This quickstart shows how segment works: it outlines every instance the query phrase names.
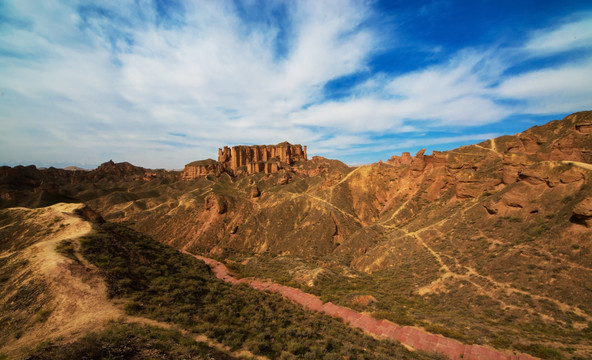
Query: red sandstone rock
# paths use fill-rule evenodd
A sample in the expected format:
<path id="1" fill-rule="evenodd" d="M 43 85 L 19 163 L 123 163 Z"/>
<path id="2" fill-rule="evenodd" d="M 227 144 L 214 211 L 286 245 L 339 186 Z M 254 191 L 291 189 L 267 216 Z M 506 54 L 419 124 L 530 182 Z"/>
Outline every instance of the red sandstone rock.
<path id="1" fill-rule="evenodd" d="M 592 123 L 586 123 L 582 124 L 579 124 L 575 125 L 575 130 L 580 133 L 585 134 L 592 134 Z"/>
<path id="2" fill-rule="evenodd" d="M 519 171 L 518 176 L 520 181 L 523 181 L 529 184 L 533 185 L 537 185 L 546 184 L 549 186 L 553 185 L 549 177 L 548 172 L 543 169 L 539 168 L 530 168 L 524 169 Z"/>
<path id="3" fill-rule="evenodd" d="M 583 149 L 575 144 L 581 138 L 591 137 L 588 133 L 582 132 L 584 133 L 572 133 L 571 135 L 553 142 L 551 146 L 551 151 L 549 155 L 549 160 L 554 161 L 564 161 L 569 160 L 574 161 L 585 162 L 588 157 L 586 154 L 589 149 Z"/>
<path id="4" fill-rule="evenodd" d="M 186 165 L 182 174 L 182 180 L 190 180 L 198 177 L 210 175 L 214 175 L 218 176 L 224 171 L 223 166 L 218 162 L 212 159 L 206 159 L 208 160 L 196 161 Z"/>
<path id="5" fill-rule="evenodd" d="M 201 161 L 197 161 L 186 165 L 181 179 L 188 180 L 202 176 L 213 175 L 219 176 L 223 171 L 235 176 L 249 174 L 262 173 L 269 174 L 277 172 L 285 167 L 288 167 L 299 161 L 307 161 L 307 151 L 306 146 L 298 145 L 293 145 L 287 142 L 285 142 L 275 145 L 234 146 L 231 150 L 228 146 L 218 150 L 218 162 L 211 159 Z"/>
<path id="6" fill-rule="evenodd" d="M 527 205 L 528 201 L 528 199 L 524 197 L 524 195 L 516 193 L 510 192 L 502 194 L 502 202 L 507 206 L 517 208 L 523 208 Z"/>
<path id="7" fill-rule="evenodd" d="M 400 157 L 395 155 L 393 155 L 390 159 L 386 161 L 386 163 L 395 166 L 408 165 L 412 163 L 412 158 L 409 152 L 403 152 Z"/>
<path id="8" fill-rule="evenodd" d="M 426 166 L 426 161 L 424 157 L 425 149 L 421 149 L 412 160 L 410 167 L 411 171 L 418 173 L 422 173 Z"/>
<path id="9" fill-rule="evenodd" d="M 517 182 L 519 177 L 518 174 L 523 168 L 529 164 L 526 154 L 505 154 L 503 158 L 502 183 L 507 184 L 511 184 Z"/>
<path id="10" fill-rule="evenodd" d="M 284 185 L 288 184 L 291 180 L 291 178 L 289 174 L 284 174 L 284 176 L 283 176 L 278 180 L 277 184 L 280 185 Z"/>
<path id="11" fill-rule="evenodd" d="M 573 212 L 572 221 L 580 223 L 588 227 L 592 227 L 592 197 L 588 196 L 574 207 Z"/>
<path id="12" fill-rule="evenodd" d="M 206 210 L 210 211 L 211 209 L 219 214 L 224 214 L 227 210 L 227 206 L 226 202 L 220 195 L 216 194 L 210 194 L 204 199 L 205 205 Z"/>
<path id="13" fill-rule="evenodd" d="M 462 199 L 479 197 L 478 196 L 484 191 L 483 184 L 479 183 L 471 182 L 461 182 L 457 184 L 455 194 L 457 197 Z"/>
<path id="14" fill-rule="evenodd" d="M 236 146 L 234 146 L 228 155 L 227 150 L 222 151 L 223 157 L 219 157 L 219 162 L 232 173 L 236 173 L 242 166 L 247 167 L 247 173 L 265 172 L 267 173 L 276 172 L 281 168 L 277 163 L 282 163 L 290 165 L 297 161 L 307 161 L 306 146 L 295 145 L 285 142 L 275 145 Z M 263 164 L 253 166 L 253 162 Z M 266 163 L 272 164 L 266 167 Z"/>
<path id="15" fill-rule="evenodd" d="M 88 221 L 95 222 L 99 224 L 101 224 L 105 223 L 105 221 L 102 216 L 95 211 L 93 209 L 86 205 L 85 204 L 82 208 L 75 210 L 76 215 L 77 214 L 84 219 Z"/>
<path id="16" fill-rule="evenodd" d="M 585 180 L 585 176 L 582 169 L 575 166 L 561 173 L 559 177 L 559 181 L 563 184 L 569 184 L 573 183 L 582 182 Z"/>

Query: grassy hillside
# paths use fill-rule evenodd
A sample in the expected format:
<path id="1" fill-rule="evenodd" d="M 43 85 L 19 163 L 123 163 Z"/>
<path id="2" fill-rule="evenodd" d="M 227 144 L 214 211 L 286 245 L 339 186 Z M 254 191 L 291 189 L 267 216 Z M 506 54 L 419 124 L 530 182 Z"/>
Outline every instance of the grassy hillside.
<path id="1" fill-rule="evenodd" d="M 4 240 L 0 260 L 0 338 L 4 341 L 0 351 L 19 358 L 36 359 L 106 358 L 155 359 L 232 359 L 245 352 L 273 359 L 311 358 L 316 359 L 433 359 L 438 357 L 410 352 L 394 342 L 377 340 L 349 327 L 338 320 L 308 311 L 274 294 L 263 293 L 245 286 L 231 286 L 217 279 L 204 263 L 120 224 L 92 224 L 79 217 L 80 204 L 58 204 L 51 207 L 32 210 L 22 208 L 1 210 Z M 205 339 L 206 343 L 194 339 Z"/>
<path id="2" fill-rule="evenodd" d="M 129 359 L 133 360 L 152 359 L 156 360 L 175 359 L 183 360 L 194 359 L 223 360 L 232 360 L 236 358 L 212 348 L 202 342 L 198 342 L 176 330 L 171 330 L 150 326 L 141 326 L 133 324 L 116 323 L 112 324 L 102 331 L 89 333 L 72 343 L 56 345 L 51 341 L 41 343 L 32 353 L 26 356 L 25 360 L 59 360 L 82 359 Z"/>
<path id="3" fill-rule="evenodd" d="M 108 164 L 82 177 L 63 179 L 59 172 L 36 172 L 29 168 L 0 169 L 0 191 L 5 204 L 37 204 L 29 201 L 46 192 L 84 202 L 112 222 L 127 222 L 131 227 L 173 247 L 224 260 L 243 275 L 264 277 L 301 287 L 325 298 L 403 324 L 412 324 L 471 343 L 485 344 L 502 349 L 525 352 L 547 358 L 592 358 L 592 112 L 582 112 L 526 131 L 431 155 L 395 157 L 384 162 L 351 168 L 340 162 L 316 157 L 276 173 L 233 177 L 225 173 L 182 182 L 175 173 L 146 171 L 127 164 Z M 165 284 L 153 279 L 154 268 L 130 249 L 128 255 L 148 269 L 126 268 L 124 258 L 109 272 L 111 296 L 131 298 L 128 310 L 194 326 L 188 309 L 173 319 L 142 297 L 151 287 L 163 303 L 174 307 L 178 297 L 162 296 Z M 196 276 L 186 284 L 200 291 L 208 287 Z M 366 304 L 358 302 L 359 297 L 368 295 L 377 300 Z M 181 261 L 177 270 L 187 271 Z M 27 187 L 13 187 L 26 181 Z"/>
<path id="4" fill-rule="evenodd" d="M 193 333 L 202 333 L 228 346 L 233 350 L 245 348 L 256 354 L 274 358 L 284 358 L 339 359 L 345 357 L 360 359 L 414 359 L 431 358 L 426 355 L 409 352 L 402 347 L 389 341 L 379 341 L 348 327 L 338 320 L 306 311 L 274 294 L 265 294 L 242 285 L 232 286 L 224 283 L 214 277 L 205 264 L 122 225 L 106 223 L 99 232 L 81 239 L 81 253 L 101 270 L 105 277 L 111 297 L 123 297 L 127 298 L 126 310 L 128 314 L 146 317 L 165 322 L 172 322 Z"/>

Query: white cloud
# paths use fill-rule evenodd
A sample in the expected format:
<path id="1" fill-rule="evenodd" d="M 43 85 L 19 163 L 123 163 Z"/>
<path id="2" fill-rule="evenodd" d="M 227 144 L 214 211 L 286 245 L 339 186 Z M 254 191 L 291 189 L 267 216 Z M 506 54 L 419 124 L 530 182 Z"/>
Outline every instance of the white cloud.
<path id="1" fill-rule="evenodd" d="M 550 30 L 546 29 L 535 32 L 532 37 L 525 45 L 525 50 L 535 53 L 542 54 L 565 51 L 580 48 L 588 48 L 592 47 L 592 15 L 586 14 L 588 16 L 579 20 L 565 23 L 558 27 Z"/>
<path id="2" fill-rule="evenodd" d="M 398 133 L 412 131 L 422 127 L 459 126 L 476 126 L 495 122 L 500 120 L 508 114 L 507 110 L 495 102 L 488 78 L 492 76 L 493 66 L 489 67 L 487 72 L 483 75 L 483 62 L 490 60 L 483 54 L 471 54 L 463 53 L 446 64 L 433 66 L 426 69 L 391 78 L 380 75 L 371 79 L 359 88 L 358 95 L 340 102 L 327 102 L 312 106 L 304 110 L 291 114 L 291 118 L 298 123 L 321 126 L 344 132 L 371 132 L 380 133 L 385 132 Z"/>
<path id="3" fill-rule="evenodd" d="M 522 111 L 526 113 L 540 114 L 575 111 L 592 109 L 592 86 L 589 85 L 592 78 L 592 58 L 580 64 L 570 64 L 558 67 L 532 71 L 512 77 L 501 83 L 497 90 L 499 95 L 507 98 L 524 100 L 526 104 Z"/>
<path id="4" fill-rule="evenodd" d="M 304 142 L 318 137 L 316 133 L 287 121 L 287 115 L 320 96 L 324 84 L 331 79 L 361 70 L 374 45 L 371 35 L 361 24 L 369 14 L 362 4 L 343 2 L 336 3 L 309 1 L 289 4 L 288 13 L 292 24 L 286 40 L 290 45 L 285 54 L 276 55 L 274 43 L 279 31 L 274 27 L 248 24 L 239 18 L 231 2 L 188 2 L 183 22 L 164 28 L 155 22 L 157 15 L 149 3 L 137 6 L 132 2 L 82 2 L 81 6 L 100 7 L 100 12 L 79 15 L 76 6 L 69 7 L 60 2 L 47 1 L 42 5 L 51 18 L 35 10 L 36 2 L 18 1 L 15 12 L 33 24 L 28 28 L 15 30 L 3 40 L 4 46 L 19 54 L 19 59 L 1 58 L 0 64 L 5 70 L 0 72 L 2 87 L 15 93 L 22 107 L 30 103 L 47 104 L 47 118 L 41 123 L 32 112 L 21 109 L 20 113 L 31 120 L 14 126 L 15 136 L 25 137 L 29 128 L 36 125 L 45 132 L 45 137 L 37 140 L 39 146 L 61 143 L 64 156 L 70 155 L 67 148 L 86 149 L 89 138 L 99 139 L 98 147 L 125 157 L 125 152 L 144 148 L 142 164 L 153 165 L 161 161 L 164 151 L 169 151 L 161 137 L 172 129 L 190 134 L 187 143 L 197 146 L 195 153 L 181 156 L 212 156 L 212 143 L 223 144 L 282 141 Z M 7 145 L 31 153 L 32 158 L 42 156 L 34 148 L 24 149 L 14 141 Z M 12 121 L 6 105 L 0 104 L 5 121 Z M 122 33 L 132 39 L 129 43 L 121 39 Z"/>
<path id="5" fill-rule="evenodd" d="M 310 151 L 338 156 L 393 147 L 387 140 L 375 140 L 386 135 L 461 128 L 490 124 L 516 113 L 552 113 L 590 108 L 591 91 L 585 80 L 591 78 L 591 60 L 567 61 L 558 67 L 537 69 L 511 75 L 503 74 L 523 54 L 549 55 L 590 45 L 592 37 L 591 17 L 537 32 L 520 49 L 463 49 L 443 63 L 395 76 L 378 73 L 350 92 L 350 96 L 338 100 L 324 99 L 323 87 L 334 78 L 369 71 L 369 58 L 382 47 L 387 36 L 372 29 L 372 11 L 365 2 L 304 1 L 267 4 L 263 6 L 286 6 L 285 29 L 269 19 L 257 22 L 241 18 L 232 1 L 200 1 L 183 3 L 183 9 L 164 25 L 151 1 L 85 1 L 75 2 L 18 0 L 9 4 L 20 25 L 4 27 L 0 51 L 11 56 L 0 56 L 0 91 L 7 95 L 0 97 L 0 120 L 5 131 L 0 136 L 0 161 L 47 161 L 85 154 L 85 162 L 97 163 L 112 157 L 154 167 L 180 167 L 191 160 L 216 156 L 216 147 L 241 143 L 273 143 L 285 140 L 309 145 Z M 501 100 L 519 100 L 523 105 L 511 107 Z M 257 9 L 258 16 L 271 16 L 269 9 Z M 182 139 L 171 137 L 169 133 L 187 134 Z M 425 140 L 426 144 L 437 144 L 439 140 Z"/>

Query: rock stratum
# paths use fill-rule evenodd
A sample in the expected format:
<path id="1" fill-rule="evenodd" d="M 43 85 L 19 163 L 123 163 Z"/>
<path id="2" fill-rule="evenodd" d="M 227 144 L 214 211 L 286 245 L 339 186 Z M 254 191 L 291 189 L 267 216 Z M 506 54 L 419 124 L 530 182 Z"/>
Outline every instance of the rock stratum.
<path id="1" fill-rule="evenodd" d="M 592 112 L 580 112 L 523 132 L 428 155 L 422 150 L 414 156 L 406 153 L 383 162 L 352 168 L 340 162 L 319 157 L 306 160 L 306 151 L 291 160 L 279 160 L 281 167 L 266 170 L 266 164 L 277 161 L 279 154 L 253 150 L 257 147 L 221 149 L 218 161 L 208 160 L 196 164 L 192 173 L 149 170 L 121 164 L 108 164 L 90 172 L 24 167 L 0 169 L 1 207 L 49 205 L 53 201 L 68 199 L 86 204 L 107 220 L 130 223 L 135 229 L 177 248 L 225 260 L 238 275 L 268 278 L 276 282 L 299 287 L 324 299 L 404 326 L 412 325 L 470 344 L 486 345 L 509 352 L 526 353 L 539 358 L 592 358 L 592 116 Z"/>
<path id="2" fill-rule="evenodd" d="M 248 175 L 259 173 L 263 173 L 268 174 L 275 173 L 282 169 L 288 169 L 297 162 L 307 161 L 307 147 L 300 145 L 293 145 L 287 142 L 285 142 L 275 145 L 234 146 L 231 150 L 228 146 L 218 150 L 218 162 L 210 159 L 192 162 L 186 165 L 182 175 L 182 179 L 189 180 L 202 176 L 213 175 L 218 176 L 223 173 L 227 173 L 233 176 Z"/>

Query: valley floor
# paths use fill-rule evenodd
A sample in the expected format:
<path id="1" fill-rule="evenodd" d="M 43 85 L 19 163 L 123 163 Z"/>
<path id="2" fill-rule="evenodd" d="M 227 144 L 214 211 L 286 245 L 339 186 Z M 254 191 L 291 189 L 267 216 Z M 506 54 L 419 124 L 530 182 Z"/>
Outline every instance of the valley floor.
<path id="1" fill-rule="evenodd" d="M 225 265 L 216 260 L 182 251 L 203 261 L 211 267 L 218 278 L 232 284 L 245 283 L 254 288 L 263 291 L 276 292 L 308 309 L 327 314 L 333 317 L 339 318 L 353 327 L 359 328 L 366 332 L 379 337 L 383 337 L 398 341 L 411 348 L 436 353 L 443 353 L 451 359 L 462 359 L 469 360 L 473 359 L 486 360 L 530 360 L 535 358 L 524 354 L 512 355 L 478 345 L 465 345 L 455 340 L 439 335 L 429 333 L 415 327 L 399 326 L 387 320 L 377 320 L 370 316 L 355 311 L 345 307 L 336 305 L 330 302 L 324 303 L 316 296 L 304 292 L 295 288 L 255 279 L 236 279 L 230 275 Z"/>

